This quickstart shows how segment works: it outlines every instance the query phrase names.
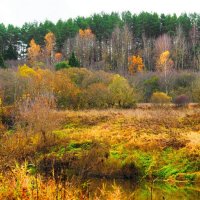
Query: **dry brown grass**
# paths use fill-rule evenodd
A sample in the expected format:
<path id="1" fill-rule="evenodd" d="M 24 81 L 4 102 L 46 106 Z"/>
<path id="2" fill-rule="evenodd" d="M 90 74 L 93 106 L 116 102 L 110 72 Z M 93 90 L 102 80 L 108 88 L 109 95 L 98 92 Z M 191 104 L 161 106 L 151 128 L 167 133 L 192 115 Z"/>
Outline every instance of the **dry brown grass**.
<path id="1" fill-rule="evenodd" d="M 16 199 L 27 200 L 53 200 L 57 199 L 68 200 L 87 200 L 91 199 L 98 200 L 102 199 L 109 200 L 122 200 L 129 199 L 121 189 L 120 187 L 114 184 L 113 185 L 110 191 L 103 185 L 95 189 L 96 192 L 91 193 L 91 189 L 89 189 L 89 186 L 82 186 L 81 182 L 77 179 L 72 178 L 70 181 L 59 182 L 54 179 L 45 179 L 38 174 L 34 175 L 35 176 L 31 175 L 27 168 L 26 164 L 22 166 L 16 165 L 15 169 L 11 169 L 6 175 L 0 174 L 0 199 L 12 200 Z"/>
<path id="2" fill-rule="evenodd" d="M 48 134 L 48 140 L 44 143 L 37 129 L 35 133 L 32 129 L 30 136 L 27 130 L 19 129 L 16 133 L 6 134 L 1 138 L 1 146 L 0 148 L 1 162 L 6 158 L 7 161 L 16 160 L 22 160 L 33 155 L 36 151 L 56 145 L 63 144 L 70 141 L 87 141 L 85 140 L 107 143 L 111 146 L 114 145 L 122 145 L 129 149 L 139 149 L 147 151 L 157 149 L 163 149 L 170 146 L 176 148 L 188 147 L 188 148 L 194 149 L 198 148 L 200 137 L 200 109 L 171 109 L 155 108 L 152 110 L 143 110 L 139 109 L 129 110 L 117 110 L 112 109 L 106 110 L 95 110 L 73 111 L 53 111 L 53 119 L 60 119 L 61 122 L 54 134 Z M 52 121 L 48 121 L 49 126 Z"/>
<path id="3" fill-rule="evenodd" d="M 4 133 L 1 139 L 0 154 L 0 158 L 1 172 L 7 174 L 0 177 L 0 199 L 16 199 L 16 195 L 22 199 L 34 199 L 39 190 L 39 199 L 49 200 L 54 199 L 60 195 L 61 199 L 88 199 L 88 193 L 75 182 L 73 186 L 65 179 L 65 187 L 62 182 L 58 182 L 52 170 L 56 166 L 51 164 L 57 164 L 59 170 L 69 164 L 72 168 L 77 170 L 82 176 L 87 175 L 93 175 L 112 176 L 120 175 L 133 176 L 132 171 L 137 171 L 134 161 L 140 157 L 140 153 L 144 154 L 143 156 L 152 154 L 152 158 L 156 164 L 148 168 L 148 177 L 152 177 L 152 172 L 156 167 L 157 163 L 162 169 L 164 163 L 167 165 L 174 162 L 175 157 L 178 164 L 180 159 L 187 157 L 187 162 L 193 161 L 196 162 L 200 157 L 200 148 L 199 144 L 200 138 L 200 109 L 170 109 L 156 108 L 148 110 L 135 109 L 133 110 L 116 110 L 118 109 L 100 110 L 68 111 L 53 111 L 55 115 L 54 117 L 62 119 L 58 129 L 49 134 L 45 144 L 40 133 L 36 133 L 26 134 L 25 130 L 19 129 L 12 133 Z M 39 174 L 31 176 L 23 166 L 24 161 L 27 160 L 34 163 L 38 159 L 41 161 L 38 166 L 45 160 L 52 165 L 46 173 L 52 174 L 51 179 L 45 179 Z M 81 144 L 88 141 L 92 143 L 88 150 L 80 149 L 77 151 L 72 151 L 60 156 L 57 151 L 52 151 L 52 147 L 60 148 L 69 146 L 71 142 Z M 105 192 L 103 186 L 93 199 L 125 199 L 123 192 L 120 188 L 114 188 L 112 192 Z M 169 147 L 174 150 L 165 158 L 170 160 L 165 163 L 164 159 L 160 161 L 162 155 L 160 153 Z M 112 151 L 120 156 L 126 155 L 128 159 L 115 158 L 111 156 Z M 38 184 L 37 188 L 31 187 L 31 181 L 35 182 L 37 178 Z M 16 167 L 16 161 L 23 165 Z M 122 162 L 127 162 L 124 168 L 122 168 Z M 178 157 L 174 154 L 179 151 Z M 39 159 L 36 153 L 40 153 Z"/>
<path id="4" fill-rule="evenodd" d="M 93 139 L 103 141 L 109 141 L 110 144 L 116 144 L 121 143 L 126 144 L 126 147 L 132 147 L 143 148 L 148 150 L 156 148 L 160 148 L 162 149 L 168 146 L 173 145 L 183 146 L 187 143 L 189 143 L 192 138 L 188 137 L 189 133 L 195 129 L 197 140 L 200 136 L 198 133 L 199 129 L 198 121 L 197 121 L 200 116 L 200 109 L 191 110 L 189 109 L 168 109 L 158 108 L 153 110 L 143 110 L 139 109 L 131 110 L 112 110 L 114 109 L 99 111 L 95 110 L 77 111 L 69 111 L 61 113 L 66 116 L 67 123 L 71 123 L 75 126 L 74 130 L 73 128 L 69 131 L 68 138 L 72 140 L 84 140 L 82 139 L 88 140 Z M 84 128 L 80 127 L 84 124 Z"/>

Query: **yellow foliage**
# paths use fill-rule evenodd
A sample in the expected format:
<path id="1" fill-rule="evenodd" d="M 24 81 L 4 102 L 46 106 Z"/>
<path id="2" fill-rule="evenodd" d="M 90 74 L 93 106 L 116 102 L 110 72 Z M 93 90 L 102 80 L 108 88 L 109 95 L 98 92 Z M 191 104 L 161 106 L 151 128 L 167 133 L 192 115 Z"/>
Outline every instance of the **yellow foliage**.
<path id="1" fill-rule="evenodd" d="M 37 76 L 37 72 L 32 68 L 28 67 L 25 63 L 23 66 L 19 66 L 18 71 L 20 75 L 20 76 L 25 77 L 32 77 Z"/>
<path id="2" fill-rule="evenodd" d="M 172 99 L 172 98 L 165 93 L 161 92 L 154 92 L 151 98 L 151 102 L 154 103 L 162 104 L 166 103 L 170 103 Z"/>
<path id="3" fill-rule="evenodd" d="M 170 66 L 173 66 L 173 62 L 170 57 L 170 52 L 168 51 L 163 51 L 165 52 L 161 53 L 159 58 L 157 62 L 157 69 L 163 70 L 164 66 L 166 68 L 172 67 Z"/>
<path id="4" fill-rule="evenodd" d="M 164 51 L 166 52 L 161 53 L 159 61 L 160 61 L 160 64 L 165 64 L 169 58 L 170 54 L 170 52 L 168 51 Z"/>
<path id="5" fill-rule="evenodd" d="M 129 66 L 128 68 L 130 73 L 133 74 L 134 74 L 138 72 L 142 72 L 144 68 L 144 66 L 142 58 L 138 55 L 139 56 L 131 56 L 128 58 L 128 62 Z"/>

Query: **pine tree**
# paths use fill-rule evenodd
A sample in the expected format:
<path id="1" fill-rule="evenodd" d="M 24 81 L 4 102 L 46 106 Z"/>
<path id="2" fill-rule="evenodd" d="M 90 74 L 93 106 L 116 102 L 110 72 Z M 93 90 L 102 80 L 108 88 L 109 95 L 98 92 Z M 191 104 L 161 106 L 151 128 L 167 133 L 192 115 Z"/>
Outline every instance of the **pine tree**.
<path id="1" fill-rule="evenodd" d="M 79 61 L 75 55 L 75 54 L 73 51 L 72 54 L 69 59 L 69 65 L 73 67 L 80 67 L 80 65 Z"/>
<path id="2" fill-rule="evenodd" d="M 14 46 L 10 44 L 8 47 L 7 51 L 5 53 L 5 57 L 4 55 L 5 60 L 17 60 L 18 55 L 16 47 L 14 47 Z"/>

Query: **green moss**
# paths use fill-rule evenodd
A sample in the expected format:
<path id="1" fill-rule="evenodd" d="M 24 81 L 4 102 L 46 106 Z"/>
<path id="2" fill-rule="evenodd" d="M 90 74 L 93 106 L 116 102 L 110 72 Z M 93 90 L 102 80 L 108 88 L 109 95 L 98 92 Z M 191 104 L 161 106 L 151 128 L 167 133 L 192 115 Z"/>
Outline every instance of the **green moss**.
<path id="1" fill-rule="evenodd" d="M 110 151 L 110 155 L 112 158 L 119 159 L 120 159 L 120 155 L 119 152 L 112 150 Z"/>
<path id="2" fill-rule="evenodd" d="M 88 141 L 78 142 L 73 141 L 71 142 L 70 143 L 67 147 L 67 149 L 66 147 L 67 151 L 75 151 L 88 150 L 90 149 L 92 145 L 92 141 Z"/>

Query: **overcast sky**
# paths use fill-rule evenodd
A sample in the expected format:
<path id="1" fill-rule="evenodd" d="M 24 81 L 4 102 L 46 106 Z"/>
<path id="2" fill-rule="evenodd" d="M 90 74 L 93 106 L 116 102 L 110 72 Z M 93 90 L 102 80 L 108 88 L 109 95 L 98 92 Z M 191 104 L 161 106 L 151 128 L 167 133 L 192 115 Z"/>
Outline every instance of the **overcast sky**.
<path id="1" fill-rule="evenodd" d="M 47 19 L 55 22 L 61 19 L 65 20 L 69 18 L 73 18 L 79 16 L 90 16 L 91 14 L 103 12 L 109 13 L 113 11 L 121 12 L 129 10 L 133 13 L 139 13 L 143 11 L 162 13 L 170 14 L 175 13 L 178 15 L 184 12 L 191 13 L 195 12 L 200 13 L 200 4 L 199 0 L 0 0 L 0 23 L 9 24 L 9 23 L 20 26 L 26 22 L 40 21 L 39 22 L 43 21 Z"/>

